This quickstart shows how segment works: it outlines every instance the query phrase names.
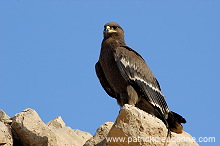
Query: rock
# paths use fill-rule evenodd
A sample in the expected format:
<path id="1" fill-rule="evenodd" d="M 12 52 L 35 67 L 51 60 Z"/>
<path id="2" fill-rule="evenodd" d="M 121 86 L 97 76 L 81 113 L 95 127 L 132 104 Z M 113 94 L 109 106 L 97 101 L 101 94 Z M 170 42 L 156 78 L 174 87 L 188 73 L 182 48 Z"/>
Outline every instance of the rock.
<path id="1" fill-rule="evenodd" d="M 92 138 L 92 135 L 90 133 L 82 131 L 77 129 L 73 129 L 73 130 L 78 136 L 81 140 L 81 144 L 84 144 L 88 139 Z"/>
<path id="2" fill-rule="evenodd" d="M 67 145 L 82 146 L 86 141 L 92 137 L 93 136 L 89 133 L 81 131 L 77 129 L 71 129 L 70 127 L 66 127 L 66 126 L 61 117 L 57 117 L 52 121 L 48 122 L 48 124 L 47 124 L 50 130 L 51 129 L 53 131 L 56 136 L 58 140 L 58 145 Z"/>
<path id="3" fill-rule="evenodd" d="M 89 133 L 85 132 L 85 136 L 86 134 L 88 136 L 83 137 L 82 134 L 78 135 L 74 130 L 69 127 L 66 127 L 61 117 L 59 117 L 51 121 L 46 124 L 42 121 L 37 113 L 37 112 L 32 109 L 27 109 L 17 114 L 13 117 L 12 122 L 12 126 L 19 138 L 21 143 L 25 146 L 33 146 L 37 145 L 46 146 L 58 146 L 63 145 L 80 146 L 84 144 L 88 139 L 92 137 Z"/>
<path id="4" fill-rule="evenodd" d="M 36 111 L 35 111 L 31 109 L 27 109 L 17 114 L 12 119 L 12 127 L 15 131 L 17 134 L 19 138 L 21 143 L 26 146 L 28 145 L 32 146 L 33 145 L 40 145 L 45 146 L 48 144 L 57 145 L 57 139 L 55 135 L 40 118 Z"/>
<path id="5" fill-rule="evenodd" d="M 60 116 L 58 117 L 53 120 L 48 122 L 47 124 L 48 126 L 56 129 L 57 128 L 61 128 L 66 127 L 65 123 L 64 122 Z"/>
<path id="6" fill-rule="evenodd" d="M 185 132 L 181 134 L 171 133 L 171 140 L 168 136 L 168 140 L 167 137 L 168 131 L 166 127 L 162 121 L 154 116 L 151 115 L 133 106 L 129 105 L 125 105 L 120 111 L 115 123 L 109 132 L 106 138 L 107 139 L 106 144 L 106 145 L 111 146 L 116 146 L 114 145 L 123 146 L 131 146 L 149 145 L 162 146 L 167 145 L 172 146 L 176 145 L 183 146 L 187 145 L 194 146 L 198 146 L 198 144 L 196 143 L 191 135 Z"/>
<path id="7" fill-rule="evenodd" d="M 104 145 L 113 146 L 145 146 L 149 145 L 162 146 L 166 145 L 171 146 L 177 146 L 175 145 L 184 146 L 186 145 L 191 146 L 196 146 L 198 145 L 190 134 L 183 132 L 182 134 L 178 134 L 171 132 L 171 138 L 167 137 L 168 131 L 166 127 L 163 122 L 159 119 L 133 106 L 129 105 L 124 105 L 120 111 L 115 123 L 111 122 L 107 122 L 100 126 L 97 130 L 94 136 L 86 132 L 76 129 L 72 129 L 65 124 L 61 117 L 58 117 L 51 121 L 46 124 L 43 122 L 35 110 L 29 108 L 17 114 L 11 119 L 4 111 L 0 110 L 0 145 L 6 146 L 10 146 L 14 145 L 19 146 L 75 146 L 106 146 Z"/>
<path id="8" fill-rule="evenodd" d="M 11 123 L 12 121 L 8 115 L 2 110 L 0 110 L 0 121 L 7 124 Z"/>
<path id="9" fill-rule="evenodd" d="M 85 143 L 84 146 L 96 146 L 94 145 L 99 146 L 103 146 L 104 144 L 105 142 L 106 144 L 106 138 L 108 134 L 114 123 L 112 122 L 106 122 L 98 128 L 94 136 Z"/>
<path id="10" fill-rule="evenodd" d="M 0 145 L 7 146 L 12 146 L 13 144 L 13 140 L 12 133 L 10 127 L 11 126 L 6 125 L 2 122 L 0 122 Z"/>

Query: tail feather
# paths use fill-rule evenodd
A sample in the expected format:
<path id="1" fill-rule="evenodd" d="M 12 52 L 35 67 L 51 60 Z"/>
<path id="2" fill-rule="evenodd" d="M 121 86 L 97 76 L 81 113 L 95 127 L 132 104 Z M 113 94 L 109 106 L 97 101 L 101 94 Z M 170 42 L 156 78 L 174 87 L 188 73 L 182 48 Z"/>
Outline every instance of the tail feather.
<path id="1" fill-rule="evenodd" d="M 174 132 L 179 134 L 182 133 L 183 129 L 182 125 L 180 124 L 182 123 L 186 123 L 186 120 L 180 115 L 176 113 L 171 111 L 171 112 L 168 113 L 168 118 L 167 120 L 170 130 Z"/>
<path id="2" fill-rule="evenodd" d="M 186 123 L 186 120 L 180 115 L 174 112 L 170 111 L 168 114 L 168 116 L 167 120 L 159 108 L 157 107 L 152 106 L 151 104 L 144 99 L 143 99 L 137 103 L 136 106 L 141 109 L 145 111 L 150 114 L 154 115 L 155 116 L 161 120 L 162 120 L 164 124 L 165 124 L 168 129 L 168 133 L 169 137 L 171 135 L 170 131 L 177 133 L 182 133 L 183 129 L 182 125 L 180 124 L 182 123 Z"/>
<path id="3" fill-rule="evenodd" d="M 171 111 L 176 120 L 180 123 L 186 123 L 186 120 L 180 115 L 172 111 Z"/>

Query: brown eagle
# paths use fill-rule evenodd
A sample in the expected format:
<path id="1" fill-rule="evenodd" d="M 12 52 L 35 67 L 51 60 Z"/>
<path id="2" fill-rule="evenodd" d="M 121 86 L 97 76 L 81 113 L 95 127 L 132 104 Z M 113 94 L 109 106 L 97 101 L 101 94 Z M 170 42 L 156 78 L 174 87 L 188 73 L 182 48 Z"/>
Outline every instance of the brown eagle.
<path id="1" fill-rule="evenodd" d="M 103 38 L 99 59 L 95 66 L 96 73 L 102 86 L 109 96 L 115 98 L 120 106 L 127 104 L 133 105 L 157 117 L 162 120 L 168 129 L 176 133 L 182 133 L 183 129 L 181 123 L 186 123 L 186 121 L 183 117 L 176 113 L 169 110 L 163 94 L 161 91 L 160 86 L 157 80 L 154 76 L 150 69 L 141 55 L 131 48 L 127 46 L 124 40 L 124 32 L 121 26 L 115 22 L 111 22 L 104 25 L 104 40 Z"/>

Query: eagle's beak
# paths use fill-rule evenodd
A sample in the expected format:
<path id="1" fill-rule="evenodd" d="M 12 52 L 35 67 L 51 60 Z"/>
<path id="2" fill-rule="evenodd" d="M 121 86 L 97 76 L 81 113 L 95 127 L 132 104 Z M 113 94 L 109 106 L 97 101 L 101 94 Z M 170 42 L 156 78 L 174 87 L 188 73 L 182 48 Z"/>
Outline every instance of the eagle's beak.
<path id="1" fill-rule="evenodd" d="M 105 30 L 103 30 L 107 33 L 109 33 L 118 32 L 109 26 L 106 26 Z"/>

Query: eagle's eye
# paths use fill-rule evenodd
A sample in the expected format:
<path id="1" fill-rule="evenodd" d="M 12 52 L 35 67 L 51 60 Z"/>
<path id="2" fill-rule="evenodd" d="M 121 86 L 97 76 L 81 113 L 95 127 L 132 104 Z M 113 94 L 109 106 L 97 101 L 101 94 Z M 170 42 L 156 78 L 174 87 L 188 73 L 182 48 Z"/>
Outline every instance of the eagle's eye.
<path id="1" fill-rule="evenodd" d="M 112 26 L 112 27 L 114 30 L 118 28 L 118 26 Z"/>

